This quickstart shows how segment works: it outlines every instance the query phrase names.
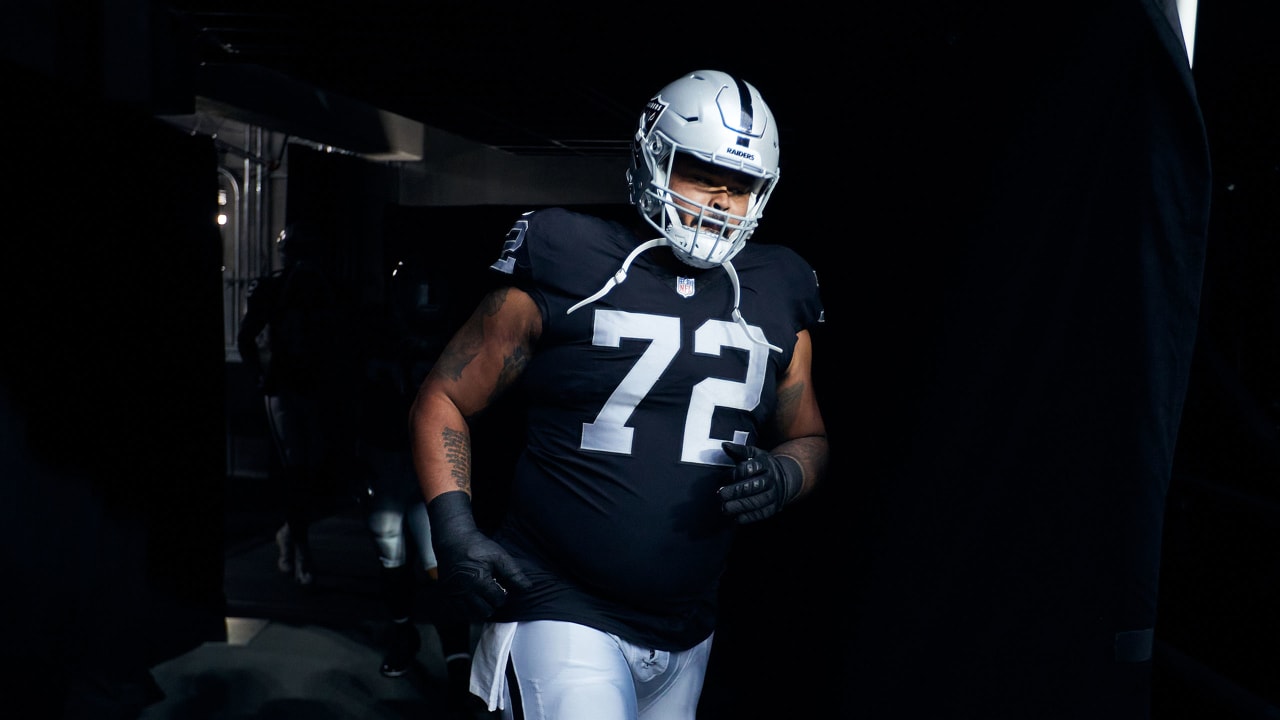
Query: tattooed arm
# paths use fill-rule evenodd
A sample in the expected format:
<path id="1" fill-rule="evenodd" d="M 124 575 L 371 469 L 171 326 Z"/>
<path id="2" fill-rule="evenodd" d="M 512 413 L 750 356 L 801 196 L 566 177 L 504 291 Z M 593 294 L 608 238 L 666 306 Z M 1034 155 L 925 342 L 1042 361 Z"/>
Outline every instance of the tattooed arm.
<path id="1" fill-rule="evenodd" d="M 778 407 L 774 420 L 775 431 L 782 442 L 770 449 L 773 454 L 792 458 L 801 466 L 803 481 L 797 498 L 807 495 L 825 477 L 829 451 L 825 426 L 818 404 L 812 381 L 812 341 L 808 330 L 802 330 L 798 335 L 793 357 L 785 375 L 780 378 L 777 389 Z"/>
<path id="2" fill-rule="evenodd" d="M 516 288 L 501 288 L 490 293 L 452 338 L 420 387 L 410 414 L 414 465 L 424 497 L 429 502 L 441 493 L 458 489 L 471 495 L 471 442 L 468 420 L 490 405 L 517 379 L 528 361 L 532 346 L 541 331 L 541 318 L 538 308 L 528 294 Z"/>

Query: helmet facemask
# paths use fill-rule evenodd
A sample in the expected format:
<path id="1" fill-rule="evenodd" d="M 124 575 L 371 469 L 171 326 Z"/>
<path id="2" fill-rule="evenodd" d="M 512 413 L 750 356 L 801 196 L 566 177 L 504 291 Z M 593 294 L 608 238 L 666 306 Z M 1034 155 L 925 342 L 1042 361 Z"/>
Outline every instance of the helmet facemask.
<path id="1" fill-rule="evenodd" d="M 754 178 L 745 214 L 739 215 L 707 205 L 679 193 L 671 188 L 671 177 L 678 153 L 683 152 L 697 161 L 715 162 L 704 154 L 691 152 L 676 145 L 657 133 L 646 142 L 643 153 L 650 179 L 639 187 L 638 207 L 643 218 L 664 236 L 676 256 L 685 263 L 698 268 L 714 267 L 730 260 L 739 252 L 757 227 L 764 206 L 776 183 L 776 178 Z M 741 172 L 739 166 L 729 168 Z"/>

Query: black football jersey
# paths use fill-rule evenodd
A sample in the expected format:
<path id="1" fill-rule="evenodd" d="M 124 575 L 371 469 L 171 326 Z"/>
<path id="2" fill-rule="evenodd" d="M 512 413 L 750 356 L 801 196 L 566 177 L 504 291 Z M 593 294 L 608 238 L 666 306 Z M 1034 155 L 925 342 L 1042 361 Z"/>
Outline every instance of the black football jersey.
<path id="1" fill-rule="evenodd" d="M 761 445 L 777 403 L 776 382 L 791 360 L 798 332 L 822 321 L 822 310 L 815 272 L 796 252 L 781 246 L 748 243 L 732 261 L 740 280 L 740 312 L 780 353 L 754 340 L 733 319 L 734 287 L 725 268 L 699 269 L 670 261 L 670 250 L 660 246 L 637 256 L 623 279 L 600 298 L 569 313 L 572 307 L 600 290 L 622 267 L 627 256 L 644 240 L 628 226 L 556 208 L 524 214 L 509 233 L 500 259 L 492 265 L 533 297 L 542 313 L 542 333 L 521 379 L 527 414 L 527 445 L 517 463 L 509 511 L 497 537 L 528 568 L 538 587 L 510 600 L 500 613 L 504 619 L 563 619 L 598 627 L 638 643 L 670 649 L 686 648 L 704 639 L 713 629 L 716 592 L 736 526 L 720 512 L 716 490 L 730 479 L 730 462 L 720 447 L 724 440 Z"/>

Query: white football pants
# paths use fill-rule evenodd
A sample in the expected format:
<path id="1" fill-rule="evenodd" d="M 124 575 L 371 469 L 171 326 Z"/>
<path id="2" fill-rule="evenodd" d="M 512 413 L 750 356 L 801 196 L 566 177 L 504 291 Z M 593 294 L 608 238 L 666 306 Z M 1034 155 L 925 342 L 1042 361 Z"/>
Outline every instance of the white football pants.
<path id="1" fill-rule="evenodd" d="M 558 621 L 534 621 L 502 624 L 515 629 L 510 641 L 510 658 L 515 681 L 503 684 L 503 720 L 694 720 L 706 673 L 713 635 L 687 651 L 667 652 L 634 645 L 612 634 L 574 623 Z M 518 708 L 513 708 L 511 692 L 518 692 Z M 487 670 L 495 675 L 504 671 L 502 666 Z M 485 627 L 486 632 L 494 629 L 491 624 Z"/>

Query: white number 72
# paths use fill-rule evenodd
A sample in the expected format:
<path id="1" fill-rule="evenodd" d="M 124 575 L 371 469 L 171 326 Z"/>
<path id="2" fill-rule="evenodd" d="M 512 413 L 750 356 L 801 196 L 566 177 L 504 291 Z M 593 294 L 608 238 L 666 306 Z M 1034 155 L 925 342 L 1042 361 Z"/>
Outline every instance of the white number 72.
<path id="1" fill-rule="evenodd" d="M 681 349 L 680 318 L 604 309 L 595 311 L 593 345 L 604 347 L 620 347 L 621 338 L 650 340 L 647 349 L 614 390 L 593 422 L 582 424 L 581 449 L 626 454 L 632 453 L 634 429 L 625 424 Z M 686 415 L 680 460 L 693 463 L 727 465 L 731 463 L 721 447 L 722 438 L 711 438 L 712 415 L 717 407 L 727 407 L 750 412 L 759 403 L 766 372 L 768 349 L 750 339 L 741 327 L 730 321 L 708 320 L 695 331 L 693 353 L 703 355 L 719 355 L 724 346 L 747 351 L 749 359 L 745 377 L 739 381 L 709 377 L 693 385 Z M 734 430 L 732 442 L 745 443 L 749 437 L 746 430 Z"/>

